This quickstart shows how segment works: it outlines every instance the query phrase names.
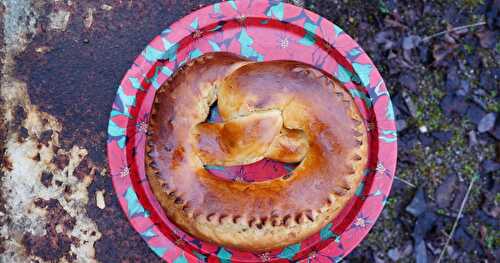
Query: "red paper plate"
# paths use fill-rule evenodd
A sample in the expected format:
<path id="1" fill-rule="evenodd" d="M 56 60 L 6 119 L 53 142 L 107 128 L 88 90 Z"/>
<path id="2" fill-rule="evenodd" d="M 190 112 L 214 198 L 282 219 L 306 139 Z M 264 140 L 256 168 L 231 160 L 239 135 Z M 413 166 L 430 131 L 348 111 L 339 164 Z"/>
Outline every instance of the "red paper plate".
<path id="1" fill-rule="evenodd" d="M 109 120 L 107 149 L 113 184 L 121 205 L 131 224 L 157 255 L 169 262 L 245 262 L 278 261 L 282 262 L 302 260 L 325 262 L 338 262 L 354 249 L 366 235 L 380 214 L 389 194 L 395 170 L 397 155 L 397 136 L 392 105 L 384 83 L 374 64 L 354 40 L 333 23 L 318 15 L 302 8 L 272 0 L 266 1 L 244 0 L 223 2 L 200 9 L 177 21 L 150 42 L 125 75 L 118 89 Z M 369 163 L 363 179 L 354 196 L 338 217 L 316 234 L 297 244 L 264 253 L 249 253 L 219 246 L 195 239 L 178 228 L 168 220 L 152 192 L 145 174 L 145 143 L 150 111 L 156 90 L 183 64 L 205 53 L 218 51 L 232 52 L 256 61 L 283 60 L 296 60 L 312 65 L 327 72 L 340 81 L 349 90 L 362 114 L 369 133 Z M 230 179 L 259 180 L 285 173 L 289 167 L 270 161 L 264 161 L 236 170 L 209 167 L 213 173 Z"/>

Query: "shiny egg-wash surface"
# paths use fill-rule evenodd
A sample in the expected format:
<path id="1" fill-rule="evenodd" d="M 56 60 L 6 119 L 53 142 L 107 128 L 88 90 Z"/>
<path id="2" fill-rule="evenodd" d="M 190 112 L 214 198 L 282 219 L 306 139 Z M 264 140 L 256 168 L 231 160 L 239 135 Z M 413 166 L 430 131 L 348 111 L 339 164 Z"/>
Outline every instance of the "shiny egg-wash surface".
<path id="1" fill-rule="evenodd" d="M 335 218 L 353 195 L 367 164 L 368 154 L 367 132 L 352 98 L 339 82 L 308 65 L 292 61 L 253 62 L 225 53 L 211 53 L 203 56 L 189 63 L 175 73 L 171 80 L 158 90 L 155 100 L 147 149 L 147 173 L 152 189 L 170 220 L 190 234 L 200 239 L 221 245 L 247 251 L 266 251 L 298 242 L 317 232 Z M 288 163 L 300 162 L 291 175 L 260 182 L 227 181 L 213 175 L 205 169 L 204 165 L 219 165 L 226 166 L 250 164 L 265 158 Z M 216 102 L 222 121 L 218 123 L 206 123 L 210 108 Z"/>

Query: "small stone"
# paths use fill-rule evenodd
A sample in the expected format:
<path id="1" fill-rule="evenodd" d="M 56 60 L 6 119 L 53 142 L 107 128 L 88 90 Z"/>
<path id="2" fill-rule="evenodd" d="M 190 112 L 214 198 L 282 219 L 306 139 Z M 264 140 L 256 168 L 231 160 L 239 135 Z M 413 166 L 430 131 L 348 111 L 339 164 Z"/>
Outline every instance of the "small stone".
<path id="1" fill-rule="evenodd" d="M 456 260 L 458 258 L 459 254 L 453 247 L 454 246 L 449 245 L 448 247 L 447 245 L 447 253 L 448 257 L 452 260 Z"/>
<path id="2" fill-rule="evenodd" d="M 454 249 L 453 246 L 449 245 L 446 247 L 446 252 L 448 255 L 452 255 L 454 253 Z"/>
<path id="3" fill-rule="evenodd" d="M 481 119 L 478 125 L 478 132 L 482 133 L 490 130 L 494 127 L 496 119 L 496 114 L 494 113 L 488 113 Z"/>
<path id="4" fill-rule="evenodd" d="M 458 74 L 458 70 L 456 66 L 450 66 L 448 69 L 446 77 L 446 87 L 447 91 L 454 91 L 460 88 L 461 81 L 459 78 Z"/>
<path id="5" fill-rule="evenodd" d="M 397 56 L 396 52 L 395 54 L 392 50 L 390 51 L 389 52 L 389 53 L 387 57 L 388 60 L 391 60 L 396 58 Z"/>
<path id="6" fill-rule="evenodd" d="M 487 69 L 482 69 L 480 73 L 480 81 L 479 83 L 480 87 L 490 90 L 492 90 L 498 86 L 497 81 L 499 78 L 500 72 L 489 69 L 485 68 Z"/>
<path id="7" fill-rule="evenodd" d="M 461 80 L 460 83 L 460 88 L 457 92 L 457 95 L 464 96 L 466 96 L 468 93 L 470 89 L 470 87 L 469 82 L 465 80 Z"/>
<path id="8" fill-rule="evenodd" d="M 409 74 L 402 74 L 399 78 L 398 80 L 401 85 L 411 91 L 416 92 L 417 90 L 417 82 L 414 76 L 413 76 Z"/>
<path id="9" fill-rule="evenodd" d="M 382 257 L 381 259 L 382 255 L 379 255 L 375 253 L 374 254 L 373 256 L 375 263 L 385 263 L 385 261 Z"/>
<path id="10" fill-rule="evenodd" d="M 411 116 L 415 118 L 417 115 L 417 108 L 412 99 L 407 93 L 403 91 L 402 94 L 404 101 L 406 105 Z"/>
<path id="11" fill-rule="evenodd" d="M 35 50 L 37 53 L 41 53 L 42 54 L 47 52 L 51 50 L 51 48 L 47 46 L 42 46 L 35 48 Z"/>
<path id="12" fill-rule="evenodd" d="M 442 100 L 441 99 L 440 106 L 446 114 L 450 114 L 455 112 L 462 115 L 466 112 L 467 108 L 467 104 L 465 100 L 464 96 L 459 96 L 451 94 L 447 94 Z"/>
<path id="13" fill-rule="evenodd" d="M 484 173 L 489 173 L 500 170 L 500 163 L 498 163 L 492 160 L 484 160 L 481 165 L 483 169 Z"/>
<path id="14" fill-rule="evenodd" d="M 105 11 L 110 11 L 114 8 L 111 6 L 106 4 L 102 4 L 104 5 L 101 5 L 101 9 Z"/>
<path id="15" fill-rule="evenodd" d="M 497 33 L 496 33 L 493 31 L 483 31 L 481 32 L 477 32 L 476 35 L 478 37 L 481 47 L 486 48 L 494 48 L 497 43 Z"/>
<path id="16" fill-rule="evenodd" d="M 428 263 L 427 253 L 426 249 L 426 245 L 424 240 L 422 240 L 415 244 L 415 250 L 414 254 L 416 262 L 419 263 Z"/>
<path id="17" fill-rule="evenodd" d="M 396 262 L 401 258 L 401 254 L 398 248 L 393 248 L 389 250 L 387 254 L 390 259 L 395 262 Z"/>
<path id="18" fill-rule="evenodd" d="M 424 125 L 423 125 L 419 127 L 419 131 L 422 133 L 427 133 L 428 132 L 428 128 Z"/>
<path id="19" fill-rule="evenodd" d="M 500 221 L 495 218 L 484 211 L 484 203 L 481 211 L 481 209 L 476 210 L 474 217 L 478 220 L 475 221 L 482 223 L 480 224 L 491 226 L 496 229 L 498 229 L 500 226 Z M 495 201 L 493 200 L 492 200 L 493 206 Z M 493 198 L 495 197 L 491 198 L 490 199 L 495 199 Z M 488 202 L 487 200 L 485 203 Z"/>
<path id="20" fill-rule="evenodd" d="M 455 174 L 451 174 L 446 177 L 446 178 L 439 186 L 436 191 L 436 204 L 441 208 L 447 208 L 451 203 L 453 199 L 454 188 L 458 178 Z"/>
<path id="21" fill-rule="evenodd" d="M 396 121 L 397 131 L 400 132 L 406 129 L 407 127 L 407 122 L 403 119 L 399 119 Z"/>
<path id="22" fill-rule="evenodd" d="M 105 201 L 104 198 L 104 191 L 99 190 L 97 191 L 96 192 L 96 204 L 98 208 L 103 209 L 106 207 Z"/>
<path id="23" fill-rule="evenodd" d="M 452 239 L 464 250 L 468 253 L 472 253 L 473 251 L 477 251 L 480 247 L 479 243 L 472 235 L 468 233 L 465 226 L 464 225 L 460 225 L 456 230 L 454 234 Z"/>
<path id="24" fill-rule="evenodd" d="M 434 142 L 433 138 L 425 133 L 421 133 L 418 137 L 423 146 L 431 146 Z"/>
<path id="25" fill-rule="evenodd" d="M 391 31 L 381 31 L 376 34 L 374 39 L 377 44 L 382 44 L 383 46 L 382 45 L 383 50 L 388 50 L 394 47 L 395 46 L 395 42 L 392 40 L 394 37 L 394 33 Z"/>
<path id="26" fill-rule="evenodd" d="M 425 196 L 423 188 L 420 188 L 416 193 L 413 199 L 410 204 L 406 207 L 406 211 L 416 217 L 420 216 L 423 212 L 425 212 L 427 206 L 426 203 Z"/>
<path id="27" fill-rule="evenodd" d="M 410 255 L 413 251 L 413 246 L 411 242 L 407 242 L 407 243 L 403 250 L 401 254 L 402 257 L 406 257 Z"/>
<path id="28" fill-rule="evenodd" d="M 425 211 L 425 212 L 418 216 L 413 230 L 413 236 L 415 241 L 423 240 L 427 234 L 435 225 L 437 218 L 436 214 L 430 211 Z"/>
<path id="29" fill-rule="evenodd" d="M 448 142 L 452 139 L 453 135 L 454 134 L 450 131 L 437 131 L 439 132 L 434 132 L 433 131 L 432 136 L 438 140 L 443 143 L 447 143 Z"/>
<path id="30" fill-rule="evenodd" d="M 480 122 L 486 114 L 486 112 L 484 111 L 479 107 L 474 104 L 471 104 L 467 109 L 466 115 L 474 124 L 479 125 Z"/>
<path id="31" fill-rule="evenodd" d="M 408 50 L 410 50 L 414 48 L 421 42 L 421 38 L 418 36 L 412 35 L 403 38 L 403 44 L 402 42 L 403 49 Z"/>
<path id="32" fill-rule="evenodd" d="M 417 240 L 421 238 L 423 239 L 427 234 L 434 226 L 436 222 L 437 218 L 436 214 L 430 211 L 426 211 L 420 215 L 415 223 L 415 226 L 413 230 L 413 237 Z"/>
<path id="33" fill-rule="evenodd" d="M 484 89 L 480 88 L 479 89 L 475 89 L 473 93 L 475 94 L 473 95 L 482 96 L 480 97 L 484 96 L 487 96 L 487 92 Z M 488 73 L 482 73 L 485 74 L 490 74 Z"/>
<path id="34" fill-rule="evenodd" d="M 85 38 L 83 39 L 83 43 L 87 44 L 88 42 L 89 44 L 89 39 Z"/>
<path id="35" fill-rule="evenodd" d="M 472 147 L 478 144 L 477 138 L 476 134 L 474 130 L 472 130 L 468 133 L 469 139 L 469 147 Z"/>
<path id="36" fill-rule="evenodd" d="M 417 159 L 416 159 L 415 155 L 406 153 L 400 153 L 402 154 L 398 154 L 398 160 L 404 163 L 408 163 L 414 165 L 417 163 Z"/>

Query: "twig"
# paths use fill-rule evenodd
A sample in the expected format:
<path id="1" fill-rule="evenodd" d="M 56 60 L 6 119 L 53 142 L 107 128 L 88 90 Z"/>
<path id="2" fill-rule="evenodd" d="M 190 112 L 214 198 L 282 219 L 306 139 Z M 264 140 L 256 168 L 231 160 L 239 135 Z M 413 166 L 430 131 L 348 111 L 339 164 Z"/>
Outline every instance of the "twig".
<path id="1" fill-rule="evenodd" d="M 426 42 L 435 37 L 436 37 L 447 34 L 448 33 L 466 29 L 473 28 L 479 26 L 485 25 L 486 23 L 485 21 L 481 21 L 479 22 L 467 25 L 455 27 L 448 30 L 442 31 L 428 36 L 424 37 L 422 41 L 425 42 Z"/>
<path id="2" fill-rule="evenodd" d="M 462 202 L 457 216 L 453 225 L 450 233 L 443 248 L 437 261 L 437 263 L 439 263 L 446 252 L 447 246 L 448 248 L 449 243 L 453 236 L 455 231 L 463 212 L 466 203 L 474 183 L 478 176 L 475 176 L 472 178 L 466 193 Z"/>
<path id="3" fill-rule="evenodd" d="M 400 178 L 396 176 L 394 177 L 397 181 L 398 180 L 407 185 L 414 188 L 417 188 L 415 185 L 408 181 L 404 179 Z"/>
<path id="4" fill-rule="evenodd" d="M 446 239 L 447 238 L 451 237 L 447 234 L 449 233 L 447 233 L 443 230 L 439 231 L 444 235 L 445 235 Z"/>

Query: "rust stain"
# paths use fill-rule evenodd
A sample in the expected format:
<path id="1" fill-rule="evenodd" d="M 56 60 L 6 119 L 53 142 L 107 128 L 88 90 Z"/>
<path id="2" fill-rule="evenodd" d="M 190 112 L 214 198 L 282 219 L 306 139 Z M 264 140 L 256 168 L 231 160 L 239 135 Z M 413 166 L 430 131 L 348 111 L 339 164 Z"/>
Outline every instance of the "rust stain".
<path id="1" fill-rule="evenodd" d="M 39 10 L 44 5 L 32 5 L 28 2 L 4 1 L 5 12 L 3 18 L 4 45 L 2 49 L 2 72 L 0 96 L 3 102 L 1 106 L 2 117 L 1 122 L 5 124 L 6 130 L 2 143 L 2 161 L 5 165 L 0 168 L 2 194 L 0 199 L 2 210 L 0 214 L 0 231 L 2 239 L 0 262 L 52 261 L 81 261 L 90 262 L 95 261 L 94 242 L 102 236 L 95 223 L 85 213 L 88 198 L 87 189 L 93 179 L 93 174 L 89 173 L 81 178 L 74 176 L 75 169 L 87 155 L 87 151 L 79 146 L 73 145 L 64 149 L 60 149 L 59 135 L 62 131 L 62 126 L 57 119 L 32 104 L 28 95 L 26 83 L 15 77 L 13 73 L 16 65 L 16 56 L 23 52 L 37 31 L 36 26 Z M 66 157 L 69 161 L 63 165 L 57 166 L 53 163 L 55 152 Z M 52 184 L 53 179 L 56 183 Z"/>
<path id="2" fill-rule="evenodd" d="M 79 178 L 88 173 L 94 167 L 98 167 L 93 182 L 89 187 L 87 213 L 97 224 L 103 236 L 95 244 L 96 258 L 102 262 L 131 261 L 159 261 L 147 247 L 138 234 L 132 229 L 119 206 L 109 177 L 105 176 L 106 159 L 105 154 L 106 131 L 109 112 L 118 85 L 123 75 L 134 59 L 151 39 L 172 22 L 205 4 L 216 1 L 113 1 L 106 4 L 113 7 L 109 10 L 104 10 L 92 1 L 81 1 L 74 5 L 70 20 L 64 33 L 49 31 L 37 34 L 24 53 L 17 58 L 16 77 L 27 82 L 30 99 L 43 111 L 49 113 L 60 121 L 64 129 L 59 135 L 62 149 L 67 149 L 72 145 L 78 145 L 88 150 L 89 155 L 75 171 L 75 176 Z M 96 191 L 105 191 L 104 201 L 106 206 L 102 210 L 97 206 Z M 49 27 L 50 21 L 42 15 L 37 27 L 44 29 Z M 45 53 L 36 52 L 38 47 L 49 47 Z M 66 161 L 56 157 L 56 164 Z M 46 10 L 45 14 L 52 13 Z"/>
<path id="3" fill-rule="evenodd" d="M 129 224 L 119 205 L 106 170 L 107 165 L 105 151 L 107 123 L 110 109 L 120 80 L 135 58 L 150 40 L 172 22 L 200 7 L 218 1 L 117 1 L 107 1 L 104 10 L 101 4 L 94 1 L 24 1 L 22 5 L 13 0 L 4 0 L 9 9 L 17 12 L 6 16 L 3 7 L 0 11 L 4 18 L 0 23 L 6 34 L 0 29 L 0 35 L 6 44 L 2 49 L 2 79 L 0 125 L 0 143 L 6 142 L 6 146 L 0 145 L 3 162 L 0 176 L 11 183 L 3 184 L 0 199 L 0 236 L 6 237 L 5 247 L 0 245 L 0 261 L 16 262 L 35 261 L 91 261 L 114 262 L 123 261 L 160 262 Z M 14 181 L 26 188 L 26 195 L 14 196 L 13 192 L 19 190 L 19 185 L 14 186 Z M 10 28 L 4 25 L 4 20 L 9 23 Z M 23 182 L 21 175 L 29 177 Z"/>
<path id="4" fill-rule="evenodd" d="M 22 239 L 22 243 L 27 251 L 27 255 L 34 255 L 46 261 L 55 261 L 67 255 L 74 258 L 73 253 L 69 253 L 72 242 L 78 243 L 80 240 L 76 237 L 70 237 L 63 233 L 72 230 L 76 223 L 76 219 L 69 215 L 61 205 L 57 199 L 48 199 L 50 200 L 37 199 L 34 203 L 36 207 L 47 209 L 47 222 L 45 226 L 46 234 L 40 236 L 31 234 L 30 232 L 25 233 Z"/>

